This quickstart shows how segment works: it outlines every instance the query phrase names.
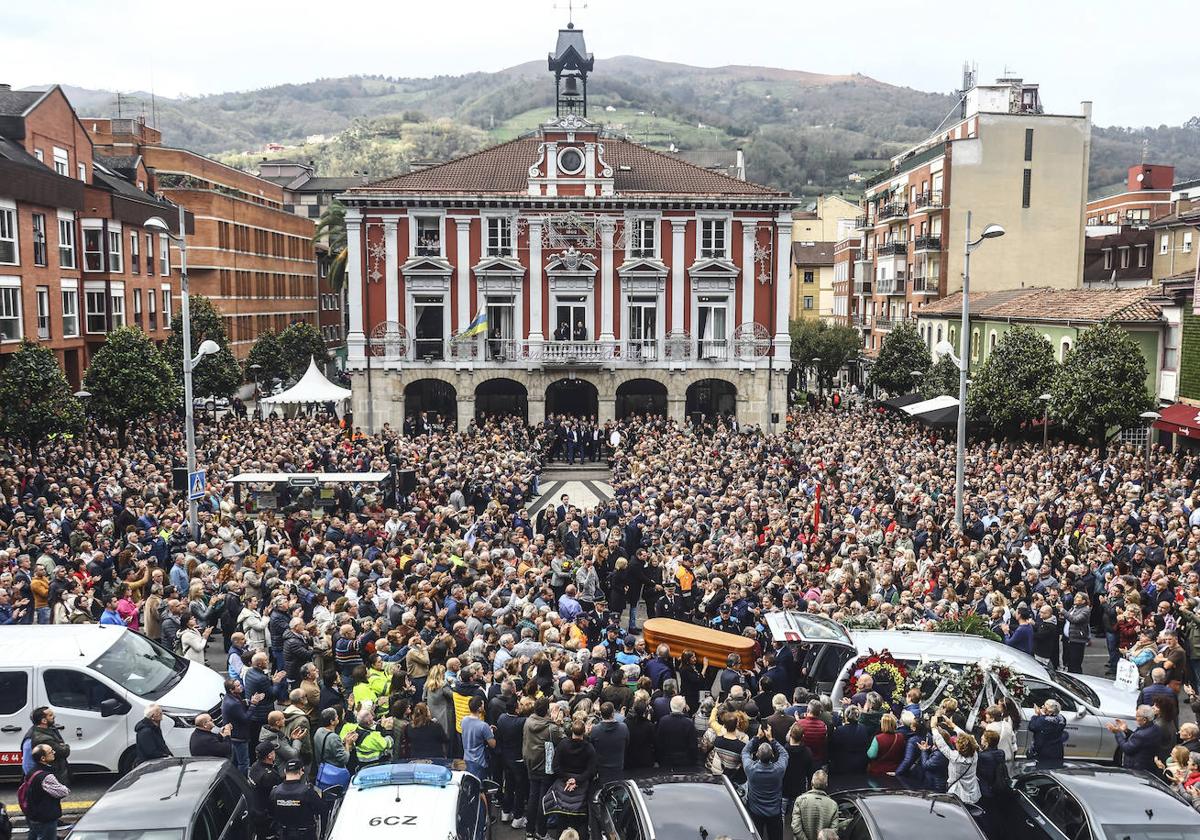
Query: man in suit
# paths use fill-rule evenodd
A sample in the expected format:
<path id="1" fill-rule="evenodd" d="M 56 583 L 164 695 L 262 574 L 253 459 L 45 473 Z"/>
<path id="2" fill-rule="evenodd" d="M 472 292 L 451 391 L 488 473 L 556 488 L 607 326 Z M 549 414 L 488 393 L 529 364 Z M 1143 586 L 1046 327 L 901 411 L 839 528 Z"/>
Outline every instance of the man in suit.
<path id="1" fill-rule="evenodd" d="M 580 448 L 581 434 L 577 423 L 573 422 L 570 427 L 567 433 L 567 455 L 569 464 L 574 464 L 576 456 L 580 455 L 582 460 Z"/>
<path id="2" fill-rule="evenodd" d="M 665 593 L 655 604 L 654 615 L 661 617 L 682 620 L 686 620 L 687 612 L 685 604 L 676 594 L 676 583 L 674 579 L 666 579 L 663 585 Z"/>

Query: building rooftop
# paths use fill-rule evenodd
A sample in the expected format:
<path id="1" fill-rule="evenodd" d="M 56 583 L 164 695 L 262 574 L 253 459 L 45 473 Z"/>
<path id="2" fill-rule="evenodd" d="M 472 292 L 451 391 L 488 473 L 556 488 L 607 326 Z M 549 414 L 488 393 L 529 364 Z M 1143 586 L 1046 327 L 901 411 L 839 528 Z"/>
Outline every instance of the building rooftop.
<path id="1" fill-rule="evenodd" d="M 0 88 L 0 116 L 23 116 L 28 110 L 32 106 L 49 93 L 49 91 L 24 91 L 20 90 L 16 91 L 10 89 Z"/>
<path id="2" fill-rule="evenodd" d="M 435 166 L 382 180 L 349 190 L 354 193 L 379 192 L 477 194 L 528 194 L 529 169 L 537 164 L 542 141 L 537 135 L 515 139 Z M 604 160 L 613 169 L 614 191 L 618 194 L 640 193 L 655 195 L 782 196 L 787 194 L 765 186 L 743 181 L 622 139 L 604 138 Z"/>
<path id="3" fill-rule="evenodd" d="M 1023 296 L 1036 289 L 1020 289 L 990 292 L 975 292 L 970 295 L 971 307 L 971 315 L 978 315 L 991 306 L 1006 302 L 1013 298 Z M 918 316 L 927 315 L 931 316 L 960 314 L 962 306 L 962 292 L 958 291 L 920 307 L 914 312 Z"/>
<path id="4" fill-rule="evenodd" d="M 1041 322 L 1072 321 L 1096 322 L 1108 319 L 1126 322 L 1144 322 L 1160 320 L 1162 307 L 1154 300 L 1162 294 L 1159 285 L 1131 289 L 1023 289 L 971 295 L 971 315 L 975 318 L 1008 318 Z M 917 316 L 952 315 L 961 312 L 961 291 L 917 310 Z"/>
<path id="5" fill-rule="evenodd" d="M 812 265 L 825 266 L 834 264 L 834 250 L 835 242 L 827 241 L 802 241 L 792 243 L 792 257 L 794 265 Z"/>

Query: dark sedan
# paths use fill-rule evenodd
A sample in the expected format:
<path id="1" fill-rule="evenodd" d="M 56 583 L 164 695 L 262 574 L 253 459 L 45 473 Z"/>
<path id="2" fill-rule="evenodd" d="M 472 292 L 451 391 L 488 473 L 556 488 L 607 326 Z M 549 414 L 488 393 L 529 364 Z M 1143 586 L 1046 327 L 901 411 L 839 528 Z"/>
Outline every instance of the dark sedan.
<path id="1" fill-rule="evenodd" d="M 1200 814 L 1165 784 L 1145 773 L 1113 767 L 1069 763 L 1059 768 L 1038 768 L 1014 776 L 1015 807 L 1020 811 L 1013 815 L 1013 821 L 1019 820 L 1023 836 L 1053 840 L 1200 840 Z"/>
<path id="2" fill-rule="evenodd" d="M 912 790 L 862 789 L 833 794 L 838 804 L 840 825 L 839 837 L 844 840 L 987 840 L 975 820 L 971 807 L 963 804 L 957 797 L 946 794 Z"/>
<path id="3" fill-rule="evenodd" d="M 592 840 L 699 840 L 721 838 L 732 840 L 761 840 L 734 788 L 724 776 L 694 773 L 689 774 L 649 776 L 643 778 L 608 782 L 593 794 L 590 806 L 590 828 Z"/>

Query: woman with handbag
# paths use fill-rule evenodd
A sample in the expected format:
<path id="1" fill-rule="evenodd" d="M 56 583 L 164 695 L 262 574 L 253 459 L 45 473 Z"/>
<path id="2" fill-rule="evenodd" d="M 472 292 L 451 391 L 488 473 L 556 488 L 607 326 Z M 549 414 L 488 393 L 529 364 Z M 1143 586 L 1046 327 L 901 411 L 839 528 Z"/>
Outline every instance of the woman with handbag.
<path id="1" fill-rule="evenodd" d="M 351 776 L 348 766 L 358 735 L 357 729 L 350 730 L 343 736 L 339 736 L 340 715 L 337 709 L 329 708 L 321 712 L 321 726 L 314 734 L 313 742 L 314 750 L 314 758 L 317 768 L 315 786 L 322 791 L 331 787 L 340 786 L 344 789 Z"/>

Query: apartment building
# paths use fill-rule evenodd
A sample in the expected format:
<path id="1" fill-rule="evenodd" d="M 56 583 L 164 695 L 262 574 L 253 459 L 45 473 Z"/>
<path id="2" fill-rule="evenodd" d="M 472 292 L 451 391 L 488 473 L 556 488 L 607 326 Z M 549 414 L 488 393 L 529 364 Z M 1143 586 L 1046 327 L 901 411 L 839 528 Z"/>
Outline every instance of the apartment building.
<path id="1" fill-rule="evenodd" d="M 170 258 L 168 237 L 148 233 L 143 226 L 148 218 L 159 216 L 177 233 L 178 207 L 151 192 L 148 172 L 140 162 L 98 156 L 87 131 L 58 85 L 44 91 L 14 91 L 0 84 L 0 366 L 26 337 L 52 348 L 72 386 L 78 387 L 91 359 L 113 328 L 136 324 L 158 343 L 165 341 L 179 285 L 177 266 Z"/>
<path id="2" fill-rule="evenodd" d="M 223 317 L 231 348 L 240 359 L 246 356 L 260 332 L 281 331 L 297 320 L 319 326 L 316 258 L 312 241 L 314 222 L 285 210 L 285 193 L 281 186 L 185 149 L 163 146 L 161 134 L 138 119 L 83 118 L 82 122 L 99 151 L 121 159 L 140 158 L 150 180 L 151 189 L 188 210 L 194 216 L 194 231 L 188 238 L 188 268 L 191 292 L 209 297 Z M 172 248 L 171 260 L 178 263 L 178 251 Z"/>
<path id="3" fill-rule="evenodd" d="M 889 168 L 867 180 L 856 225 L 860 233 L 860 253 L 853 269 L 858 305 L 838 304 L 837 309 L 862 312 L 866 353 L 876 353 L 887 333 L 900 321 L 909 320 L 921 306 L 961 288 L 967 212 L 973 212 L 973 237 L 988 224 L 1002 224 L 1008 235 L 990 242 L 971 265 L 972 290 L 987 291 L 1033 286 L 1071 288 L 1080 286 L 1084 254 L 1084 224 L 1091 128 L 1091 103 L 1083 102 L 1080 114 L 1053 114 L 1044 109 L 1038 85 L 1007 77 L 987 86 L 968 79 L 956 119 L 923 142 L 894 157 Z"/>
<path id="4" fill-rule="evenodd" d="M 1172 212 L 1172 195 L 1175 173 L 1174 166 L 1140 163 L 1129 168 L 1125 185 L 1121 188 L 1103 193 L 1089 200 L 1085 211 L 1087 227 L 1116 226 L 1144 226 Z"/>
<path id="5" fill-rule="evenodd" d="M 793 212 L 792 319 L 832 319 L 836 310 L 834 289 L 835 277 L 834 251 L 836 243 L 853 235 L 855 231 L 854 223 L 859 213 L 858 205 L 837 195 L 821 195 L 811 210 Z"/>

